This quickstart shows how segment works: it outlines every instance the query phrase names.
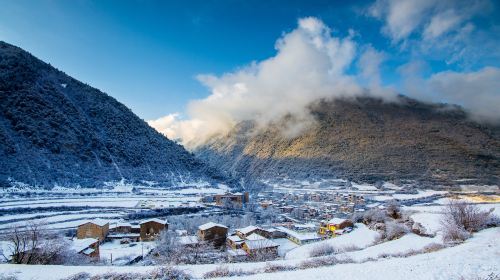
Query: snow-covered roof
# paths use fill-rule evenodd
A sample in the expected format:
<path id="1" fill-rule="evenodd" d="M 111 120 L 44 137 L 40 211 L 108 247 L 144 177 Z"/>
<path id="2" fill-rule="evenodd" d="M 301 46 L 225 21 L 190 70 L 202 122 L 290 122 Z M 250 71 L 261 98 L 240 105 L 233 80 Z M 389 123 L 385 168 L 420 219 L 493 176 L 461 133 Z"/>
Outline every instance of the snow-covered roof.
<path id="1" fill-rule="evenodd" d="M 251 232 L 256 230 L 260 228 L 259 227 L 253 226 L 247 226 L 247 227 L 239 229 L 236 230 L 239 231 L 241 233 L 247 235 L 245 234 L 251 233 Z"/>
<path id="2" fill-rule="evenodd" d="M 296 224 L 292 225 L 296 228 L 301 229 L 312 229 L 316 228 L 316 225 L 310 223 L 308 224 Z"/>
<path id="3" fill-rule="evenodd" d="M 156 218 L 151 218 L 153 219 L 149 219 L 141 222 L 140 224 L 144 224 L 150 222 L 154 222 L 159 223 L 164 225 L 168 224 L 167 220 L 163 220 Z"/>
<path id="4" fill-rule="evenodd" d="M 198 229 L 201 230 L 206 230 L 210 228 L 217 227 L 227 228 L 226 226 L 212 222 L 209 222 L 199 226 Z"/>
<path id="5" fill-rule="evenodd" d="M 95 219 L 93 220 L 85 220 L 83 221 L 79 224 L 77 225 L 79 226 L 89 223 L 90 223 L 100 226 L 106 226 L 104 225 L 109 224 L 109 222 L 105 220 L 99 219 Z"/>
<path id="6" fill-rule="evenodd" d="M 86 238 L 84 239 L 75 239 L 73 240 L 71 245 L 71 249 L 77 252 L 80 252 L 88 248 L 93 244 L 97 242 L 98 242 L 98 240 L 93 238 Z"/>
<path id="7" fill-rule="evenodd" d="M 234 195 L 244 195 L 240 192 L 236 192 L 238 193 L 234 193 Z"/>
<path id="8" fill-rule="evenodd" d="M 95 252 L 95 249 L 91 248 L 86 248 L 85 250 L 81 251 L 82 253 L 86 255 L 90 255 L 91 253 Z"/>
<path id="9" fill-rule="evenodd" d="M 240 238 L 240 237 L 236 235 L 232 235 L 226 238 L 236 243 L 241 242 L 244 240 Z"/>
<path id="10" fill-rule="evenodd" d="M 321 239 L 321 237 L 316 233 L 301 233 L 282 227 L 278 227 L 279 230 L 286 233 L 288 235 L 302 241 L 309 240 Z"/>
<path id="11" fill-rule="evenodd" d="M 246 246 L 250 249 L 252 250 L 257 249 L 262 249 L 267 248 L 278 247 L 279 245 L 271 240 L 265 239 L 263 240 L 251 240 L 245 241 Z"/>
<path id="12" fill-rule="evenodd" d="M 253 233 L 245 238 L 247 239 L 245 240 L 265 240 L 266 238 L 258 234 L 254 233 Z"/>
<path id="13" fill-rule="evenodd" d="M 346 219 L 338 218 L 333 218 L 329 220 L 329 223 L 338 225 L 339 224 L 340 224 L 346 221 Z"/>

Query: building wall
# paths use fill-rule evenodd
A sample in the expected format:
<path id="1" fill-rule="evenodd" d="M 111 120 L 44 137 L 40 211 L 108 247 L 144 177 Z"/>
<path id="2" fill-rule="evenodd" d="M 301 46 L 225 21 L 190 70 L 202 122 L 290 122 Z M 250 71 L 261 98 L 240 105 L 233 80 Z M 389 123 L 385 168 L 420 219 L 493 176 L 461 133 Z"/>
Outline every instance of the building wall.
<path id="1" fill-rule="evenodd" d="M 152 221 L 150 222 L 144 223 L 140 225 L 140 236 L 141 240 L 145 241 L 154 239 L 159 235 L 162 230 L 168 230 L 168 224 L 166 225 Z"/>
<path id="2" fill-rule="evenodd" d="M 105 239 L 109 231 L 109 224 L 103 225 L 105 226 L 101 226 L 91 223 L 85 223 L 87 224 L 80 225 L 77 230 L 77 239 L 93 238 L 98 239 L 101 243 Z"/>
<path id="3" fill-rule="evenodd" d="M 221 246 L 225 244 L 226 243 L 227 229 L 228 228 L 218 227 L 213 227 L 206 230 L 199 230 L 198 232 L 198 236 L 201 241 L 208 241 L 212 242 L 216 246 Z"/>

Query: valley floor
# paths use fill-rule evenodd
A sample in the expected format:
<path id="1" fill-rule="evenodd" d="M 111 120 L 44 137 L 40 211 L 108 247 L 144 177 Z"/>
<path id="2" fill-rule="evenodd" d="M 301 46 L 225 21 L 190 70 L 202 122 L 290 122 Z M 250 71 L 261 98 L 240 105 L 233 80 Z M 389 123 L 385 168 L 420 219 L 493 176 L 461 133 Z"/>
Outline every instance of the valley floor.
<path id="1" fill-rule="evenodd" d="M 431 253 L 416 255 L 404 258 L 395 258 L 381 259 L 362 263 L 342 264 L 312 269 L 290 271 L 286 272 L 264 273 L 241 277 L 233 277 L 240 279 L 285 279 L 289 280 L 318 279 L 366 279 L 374 280 L 399 279 L 409 280 L 418 279 L 485 279 L 490 275 L 500 276 L 500 228 L 492 228 L 476 233 L 473 237 L 462 244 Z M 46 280 L 51 279 L 60 279 L 81 272 L 87 272 L 91 274 L 100 274 L 108 272 L 125 272 L 145 273 L 156 268 L 151 266 L 56 266 L 0 264 L 0 275 L 8 276 L 12 275 L 21 280 L 34 279 Z M 205 272 L 215 269 L 218 265 L 186 265 L 177 267 L 186 271 L 196 278 L 202 278 Z M 236 264 L 228 264 L 228 268 L 249 271 L 264 267 L 267 263 L 234 263 Z M 281 264 L 294 264 L 296 260 L 281 260 L 268 263 Z M 373 255 L 368 252 L 377 246 L 373 246 L 357 252 L 362 255 L 364 250 L 367 255 Z M 395 240 L 394 246 L 401 241 Z"/>

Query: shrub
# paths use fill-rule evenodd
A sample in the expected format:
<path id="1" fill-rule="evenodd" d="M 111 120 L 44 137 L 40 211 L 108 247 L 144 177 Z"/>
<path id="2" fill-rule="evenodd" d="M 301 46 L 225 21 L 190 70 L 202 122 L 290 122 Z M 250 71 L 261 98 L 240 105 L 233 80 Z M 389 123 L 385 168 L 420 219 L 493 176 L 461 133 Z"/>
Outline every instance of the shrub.
<path id="1" fill-rule="evenodd" d="M 304 261 L 300 263 L 298 267 L 301 269 L 315 268 L 325 266 L 329 266 L 334 265 L 340 263 L 338 259 L 332 256 L 327 256 L 329 257 L 318 258 L 307 260 Z"/>
<path id="2" fill-rule="evenodd" d="M 392 240 L 397 239 L 403 236 L 410 231 L 409 230 L 404 224 L 397 223 L 395 222 L 387 222 L 386 224 L 385 239 L 388 240 Z"/>
<path id="3" fill-rule="evenodd" d="M 241 276 L 255 274 L 255 272 L 251 272 L 240 270 L 242 269 L 230 270 L 225 266 L 218 266 L 215 270 L 207 272 L 203 276 L 204 279 L 215 278 L 226 277 Z"/>
<path id="4" fill-rule="evenodd" d="M 288 271 L 295 270 L 296 268 L 292 266 L 276 264 L 267 264 L 265 268 L 263 270 L 264 273 L 272 273 L 282 271 Z"/>
<path id="5" fill-rule="evenodd" d="M 152 279 L 165 280 L 187 280 L 192 279 L 191 275 L 190 275 L 182 270 L 176 268 L 170 267 L 161 267 L 151 272 L 150 275 Z"/>
<path id="6" fill-rule="evenodd" d="M 446 248 L 446 246 L 442 244 L 436 243 L 432 243 L 428 245 L 426 245 L 423 249 L 424 253 L 429 253 L 434 252 L 440 250 L 444 248 Z"/>
<path id="7" fill-rule="evenodd" d="M 309 254 L 310 257 L 316 257 L 330 255 L 337 253 L 338 253 L 338 250 L 332 246 L 328 244 L 319 244 L 312 248 L 312 249 Z"/>
<path id="8" fill-rule="evenodd" d="M 451 200 L 445 207 L 441 221 L 441 225 L 443 230 L 443 239 L 448 242 L 451 241 L 463 241 L 469 238 L 472 232 L 476 232 L 486 227 L 490 218 L 492 211 L 482 211 L 475 205 L 460 201 L 455 201 Z"/>
<path id="9" fill-rule="evenodd" d="M 471 234 L 467 231 L 461 226 L 456 224 L 453 222 L 449 222 L 443 226 L 443 241 L 448 242 L 462 242 L 469 238 Z"/>

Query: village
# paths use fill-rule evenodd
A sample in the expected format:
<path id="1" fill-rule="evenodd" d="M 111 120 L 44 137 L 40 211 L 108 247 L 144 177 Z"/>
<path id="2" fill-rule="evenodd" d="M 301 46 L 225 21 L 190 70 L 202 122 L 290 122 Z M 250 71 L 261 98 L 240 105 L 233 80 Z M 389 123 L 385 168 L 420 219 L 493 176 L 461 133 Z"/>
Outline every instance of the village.
<path id="1" fill-rule="evenodd" d="M 361 213 L 373 207 L 384 209 L 384 203 L 374 203 L 360 194 L 333 192 L 304 192 L 300 193 L 288 192 L 262 192 L 251 199 L 248 192 L 224 193 L 201 197 L 200 202 L 207 209 L 219 209 L 221 213 L 230 213 L 237 216 L 242 216 L 249 213 L 256 217 L 252 223 L 240 228 L 214 221 L 197 224 L 195 230 L 171 225 L 168 217 L 155 217 L 132 222 L 126 221 L 108 221 L 101 219 L 83 221 L 77 226 L 72 242 L 72 249 L 94 261 L 103 261 L 110 264 L 123 265 L 143 261 L 146 256 L 159 253 L 155 248 L 166 242 L 173 248 L 197 252 L 198 258 L 204 255 L 208 258 L 197 262 L 210 262 L 218 258 L 222 258 L 230 262 L 280 259 L 289 251 L 300 246 L 347 234 L 356 226 L 351 218 L 356 213 Z M 148 208 L 147 200 L 139 203 L 140 208 Z M 158 208 L 158 206 L 151 204 L 149 208 Z M 200 250 L 211 254 L 200 254 Z M 268 220 L 263 216 L 272 216 Z M 181 218 L 190 219 L 188 215 Z"/>

